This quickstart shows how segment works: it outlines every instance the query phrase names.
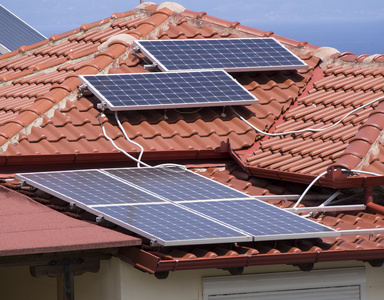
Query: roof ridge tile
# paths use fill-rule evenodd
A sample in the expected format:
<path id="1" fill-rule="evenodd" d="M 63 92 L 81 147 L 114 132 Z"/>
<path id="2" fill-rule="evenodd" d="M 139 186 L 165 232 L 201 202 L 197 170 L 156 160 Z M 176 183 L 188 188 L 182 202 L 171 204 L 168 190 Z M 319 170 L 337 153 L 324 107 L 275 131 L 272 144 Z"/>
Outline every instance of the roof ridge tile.
<path id="1" fill-rule="evenodd" d="M 141 21 L 142 20 L 140 16 L 133 16 L 130 18 L 126 18 L 117 20 L 111 23 L 111 27 L 113 28 L 118 27 L 121 29 L 126 28 L 126 29 L 135 28 Z"/>
<path id="2" fill-rule="evenodd" d="M 384 63 L 384 54 L 376 54 L 378 55 L 374 55 L 373 60 L 374 61 L 380 63 Z"/>
<path id="3" fill-rule="evenodd" d="M 129 11 L 118 13 L 116 12 L 112 14 L 111 18 L 114 19 L 120 19 L 128 17 L 134 15 L 134 11 L 131 10 Z"/>
<path id="4" fill-rule="evenodd" d="M 70 36 L 78 33 L 82 31 L 81 30 L 80 28 L 77 28 L 60 34 L 53 34 L 49 39 L 49 41 L 55 42 L 62 39 L 66 38 Z"/>
<path id="5" fill-rule="evenodd" d="M 90 23 L 85 23 L 81 25 L 79 29 L 85 31 L 89 30 L 96 27 L 100 27 L 101 25 L 109 23 L 113 18 L 112 17 L 108 17 L 101 20 Z"/>
<path id="6" fill-rule="evenodd" d="M 198 12 L 186 9 L 181 13 L 181 15 L 182 17 L 194 19 L 200 19 L 205 15 L 208 13 L 204 12 Z"/>
<path id="7" fill-rule="evenodd" d="M 50 43 L 50 41 L 48 38 L 37 43 L 25 46 L 25 45 L 20 47 L 19 49 L 19 53 L 25 53 L 36 49 L 46 45 Z"/>

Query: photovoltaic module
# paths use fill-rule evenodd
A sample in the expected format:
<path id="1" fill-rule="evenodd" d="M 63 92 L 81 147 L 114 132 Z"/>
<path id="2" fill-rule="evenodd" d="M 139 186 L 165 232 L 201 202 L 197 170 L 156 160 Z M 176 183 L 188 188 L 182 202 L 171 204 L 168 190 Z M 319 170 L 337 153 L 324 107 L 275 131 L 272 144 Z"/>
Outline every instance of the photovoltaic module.
<path id="1" fill-rule="evenodd" d="M 258 101 L 256 97 L 248 91 L 228 74 L 224 71 L 198 71 L 194 72 L 141 73 L 131 74 L 89 75 L 79 76 L 79 78 L 96 97 L 112 111 L 156 109 L 181 108 L 256 104 Z"/>
<path id="2" fill-rule="evenodd" d="M 157 244 L 167 246 L 245 242 L 322 237 L 339 235 L 333 229 L 281 209 L 188 170 L 175 167 L 155 168 L 123 168 L 43 172 L 17 174 L 16 178 L 28 185 L 32 186 L 79 207 L 93 214 L 142 236 Z"/>
<path id="3" fill-rule="evenodd" d="M 233 38 L 229 39 L 224 38 L 220 39 L 192 39 L 158 40 L 146 40 L 134 41 L 134 45 L 154 63 L 160 70 L 165 71 L 206 70 L 213 69 L 222 69 L 229 72 L 260 71 L 287 70 L 307 68 L 307 64 L 273 38 Z"/>

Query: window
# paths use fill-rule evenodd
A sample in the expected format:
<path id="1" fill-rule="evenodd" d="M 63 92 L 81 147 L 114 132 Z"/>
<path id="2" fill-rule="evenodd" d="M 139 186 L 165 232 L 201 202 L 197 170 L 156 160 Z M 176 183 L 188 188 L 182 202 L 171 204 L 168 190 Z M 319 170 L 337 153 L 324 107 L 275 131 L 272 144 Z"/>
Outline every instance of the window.
<path id="1" fill-rule="evenodd" d="M 365 300 L 366 296 L 365 285 L 366 281 L 365 268 L 348 268 L 344 269 L 335 269 L 319 270 L 308 272 L 301 272 L 268 273 L 262 274 L 233 276 L 227 277 L 212 277 L 203 279 L 203 300 L 248 300 L 252 299 L 263 300 L 298 300 L 302 299 L 317 300 L 331 300 L 335 299 L 340 300 Z"/>

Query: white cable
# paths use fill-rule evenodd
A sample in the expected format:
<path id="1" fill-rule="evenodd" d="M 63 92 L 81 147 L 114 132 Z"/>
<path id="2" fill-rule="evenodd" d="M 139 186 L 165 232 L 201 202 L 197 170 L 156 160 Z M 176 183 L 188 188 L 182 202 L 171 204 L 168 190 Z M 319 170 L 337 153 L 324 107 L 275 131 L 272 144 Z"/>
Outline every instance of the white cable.
<path id="1" fill-rule="evenodd" d="M 268 136 L 281 136 L 306 132 L 308 131 L 317 132 L 323 131 L 331 128 L 337 125 L 343 120 L 357 111 L 376 102 L 384 99 L 384 97 L 379 97 L 355 109 L 343 116 L 340 120 L 333 124 L 327 127 L 319 128 L 308 128 L 295 131 L 291 131 L 279 133 L 268 133 L 261 130 L 256 127 L 248 121 L 242 116 L 237 112 L 235 110 L 232 106 L 230 107 L 235 114 L 242 120 L 256 131 L 260 133 L 261 134 Z"/>
<path id="2" fill-rule="evenodd" d="M 124 154 L 131 159 L 135 161 L 139 164 L 139 163 L 145 166 L 146 167 L 151 167 L 151 166 L 143 162 L 142 162 L 131 155 L 129 154 L 125 151 L 117 146 L 113 140 L 107 134 L 105 130 L 104 126 L 101 121 L 100 116 L 101 118 L 101 114 L 98 115 L 98 120 L 101 127 L 103 133 L 106 139 L 112 143 L 112 144 L 116 149 Z"/>
<path id="3" fill-rule="evenodd" d="M 140 149 L 140 153 L 138 158 L 137 161 L 137 167 L 141 168 L 140 167 L 141 159 L 144 152 L 144 148 L 138 143 L 133 141 L 129 138 L 120 121 L 118 116 L 118 112 L 116 110 L 115 112 L 115 118 L 121 131 L 122 131 L 126 139 L 126 140 L 135 145 Z"/>
<path id="4" fill-rule="evenodd" d="M 383 175 L 371 172 L 366 171 L 356 170 L 352 169 L 354 170 L 349 170 L 345 169 L 346 171 L 350 171 L 351 172 L 364 174 L 376 176 L 383 176 Z"/>
<path id="5" fill-rule="evenodd" d="M 117 150 L 121 152 L 127 156 L 131 159 L 137 162 L 137 167 L 141 168 L 140 167 L 140 164 L 144 165 L 145 167 L 149 167 L 153 168 L 153 166 L 151 166 L 141 161 L 142 156 L 144 152 L 144 148 L 138 143 L 131 140 L 126 133 L 118 117 L 118 113 L 116 110 L 115 115 L 115 117 L 117 122 L 120 129 L 123 133 L 127 141 L 128 141 L 140 148 L 140 153 L 138 159 L 137 159 L 129 154 L 125 151 L 117 146 L 114 142 L 107 134 L 105 128 L 102 123 L 100 119 L 100 115 L 99 113 L 98 119 L 103 133 L 107 140 L 109 140 Z M 181 172 L 186 170 L 187 169 L 184 165 L 169 163 L 165 163 L 156 166 L 154 167 L 163 168 L 167 168 L 171 171 L 176 172 Z M 180 171 L 172 170 L 169 169 L 173 167 L 176 167 L 180 169 Z"/>
<path id="6" fill-rule="evenodd" d="M 168 163 L 163 163 L 165 164 L 160 164 L 155 166 L 155 168 L 161 168 L 166 169 L 172 172 L 177 172 L 175 173 L 183 172 L 187 170 L 186 166 L 178 164 Z M 174 168 L 177 168 L 181 170 L 177 170 Z"/>
<path id="7" fill-rule="evenodd" d="M 321 177 L 327 173 L 327 170 L 316 177 L 308 186 L 299 198 L 293 207 L 294 208 L 296 208 L 300 203 L 303 199 L 306 194 L 309 190 Z M 376 176 L 384 176 L 376 173 L 358 170 L 354 170 L 343 169 L 345 168 L 341 169 L 344 171 L 358 173 Z M 334 197 L 333 198 L 332 200 L 335 198 L 334 195 L 338 193 L 337 191 L 336 193 L 331 196 L 330 198 Z M 320 206 L 326 205 L 325 202 Z M 330 201 L 326 200 L 328 201 L 327 205 Z"/>
<path id="8" fill-rule="evenodd" d="M 326 174 L 327 174 L 327 171 L 325 171 L 319 175 L 310 183 L 302 194 L 293 207 L 294 208 L 296 208 L 300 203 L 302 201 L 306 194 L 309 190 L 320 178 Z"/>

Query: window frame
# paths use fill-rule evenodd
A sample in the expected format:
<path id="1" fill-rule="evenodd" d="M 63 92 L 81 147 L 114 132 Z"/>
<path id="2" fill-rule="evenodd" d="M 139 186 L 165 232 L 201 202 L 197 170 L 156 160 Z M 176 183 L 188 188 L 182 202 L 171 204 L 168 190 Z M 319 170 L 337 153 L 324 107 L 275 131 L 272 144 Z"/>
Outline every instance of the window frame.
<path id="1" fill-rule="evenodd" d="M 355 268 L 329 269 L 315 270 L 308 272 L 299 271 L 295 272 L 262 273 L 256 274 L 219 277 L 207 277 L 203 278 L 203 300 L 209 300 L 209 297 L 215 295 L 231 295 L 263 292 L 276 291 L 276 286 L 280 286 L 278 290 L 284 290 L 316 288 L 322 288 L 346 286 L 360 286 L 360 300 L 366 300 L 366 272 L 364 267 L 357 267 Z"/>

